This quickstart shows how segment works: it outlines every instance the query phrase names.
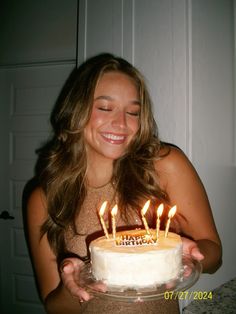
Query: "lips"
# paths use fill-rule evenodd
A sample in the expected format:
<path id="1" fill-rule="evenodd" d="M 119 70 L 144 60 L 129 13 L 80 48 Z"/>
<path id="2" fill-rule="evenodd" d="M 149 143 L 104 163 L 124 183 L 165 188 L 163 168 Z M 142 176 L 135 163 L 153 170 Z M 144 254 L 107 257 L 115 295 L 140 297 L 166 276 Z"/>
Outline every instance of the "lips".
<path id="1" fill-rule="evenodd" d="M 120 135 L 108 133 L 103 133 L 101 134 L 104 140 L 112 144 L 121 144 L 125 142 L 127 136 L 123 135 Z"/>

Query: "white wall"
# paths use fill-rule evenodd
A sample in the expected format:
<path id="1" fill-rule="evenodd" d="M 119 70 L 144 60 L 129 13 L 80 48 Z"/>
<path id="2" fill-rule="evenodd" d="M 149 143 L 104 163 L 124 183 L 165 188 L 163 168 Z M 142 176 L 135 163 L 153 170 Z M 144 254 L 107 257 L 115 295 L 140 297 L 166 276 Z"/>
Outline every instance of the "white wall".
<path id="1" fill-rule="evenodd" d="M 209 289 L 232 278 L 236 275 L 234 262 L 236 258 L 234 239 L 236 234 L 234 223 L 236 219 L 236 214 L 235 210 L 236 198 L 235 190 L 236 186 L 235 147 L 235 112 L 234 89 L 234 36 L 233 13 L 233 1 L 224 1 L 198 0 L 192 1 L 192 52 L 191 59 L 192 65 L 191 69 L 192 103 L 192 127 L 191 131 L 192 143 L 192 159 L 207 189 L 217 226 L 223 245 L 223 264 L 219 271 L 213 276 L 205 275 L 198 285 Z"/>

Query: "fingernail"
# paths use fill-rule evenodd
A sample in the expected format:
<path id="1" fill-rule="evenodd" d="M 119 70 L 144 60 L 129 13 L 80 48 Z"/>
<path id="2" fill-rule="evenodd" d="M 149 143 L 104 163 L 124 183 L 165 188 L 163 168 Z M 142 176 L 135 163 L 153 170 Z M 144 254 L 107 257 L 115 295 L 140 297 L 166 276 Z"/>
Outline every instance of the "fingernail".
<path id="1" fill-rule="evenodd" d="M 71 268 L 69 264 L 67 264 L 63 266 L 62 271 L 66 273 L 70 272 Z"/>

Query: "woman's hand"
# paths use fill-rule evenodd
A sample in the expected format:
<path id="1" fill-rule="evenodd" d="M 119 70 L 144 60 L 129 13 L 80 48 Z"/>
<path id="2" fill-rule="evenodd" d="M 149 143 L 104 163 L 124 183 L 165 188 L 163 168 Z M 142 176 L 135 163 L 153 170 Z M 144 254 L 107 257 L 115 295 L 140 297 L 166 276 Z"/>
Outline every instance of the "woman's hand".
<path id="1" fill-rule="evenodd" d="M 86 290 L 79 286 L 79 278 L 81 269 L 84 264 L 80 259 L 76 258 L 67 258 L 62 261 L 60 268 L 61 272 L 61 278 L 63 283 L 65 287 L 70 293 L 73 297 L 78 298 L 80 302 L 89 301 L 92 297 Z M 89 287 L 95 290 L 105 292 L 106 290 L 106 286 L 104 283 L 100 282 L 95 282 L 97 283 L 90 284 Z"/>
<path id="2" fill-rule="evenodd" d="M 81 269 L 84 263 L 79 259 L 77 258 L 67 258 L 62 261 L 62 262 L 60 266 L 61 275 L 61 279 L 65 287 L 70 293 L 73 297 L 78 298 L 80 302 L 87 301 L 91 298 L 91 297 L 87 291 L 78 285 L 79 277 Z"/>
<path id="3" fill-rule="evenodd" d="M 183 237 L 182 236 L 183 249 L 183 253 L 187 255 L 189 255 L 196 259 L 196 260 L 201 261 L 204 259 L 204 255 L 201 253 L 199 248 L 196 242 L 187 238 Z"/>

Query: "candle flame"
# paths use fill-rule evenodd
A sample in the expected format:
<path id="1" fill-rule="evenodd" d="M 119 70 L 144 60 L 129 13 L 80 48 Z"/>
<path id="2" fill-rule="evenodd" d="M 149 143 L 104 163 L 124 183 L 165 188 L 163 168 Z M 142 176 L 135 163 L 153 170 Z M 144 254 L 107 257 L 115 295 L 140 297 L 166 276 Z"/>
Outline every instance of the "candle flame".
<path id="1" fill-rule="evenodd" d="M 145 203 L 144 208 L 143 206 L 141 213 L 143 217 L 146 213 L 148 209 L 150 204 L 150 200 L 149 200 Z"/>
<path id="2" fill-rule="evenodd" d="M 101 216 L 103 216 L 107 205 L 107 201 L 103 202 L 103 203 L 100 209 L 99 214 Z"/>
<path id="3" fill-rule="evenodd" d="M 173 206 L 170 210 L 168 214 L 168 218 L 173 218 L 174 214 L 175 215 L 177 208 L 176 204 L 175 206 Z"/>
<path id="4" fill-rule="evenodd" d="M 112 210 L 111 212 L 112 216 L 113 216 L 117 215 L 118 207 L 119 206 L 115 205 Z"/>
<path id="5" fill-rule="evenodd" d="M 164 208 L 164 204 L 163 203 L 159 205 L 157 211 L 157 216 L 160 218 L 163 212 Z"/>

